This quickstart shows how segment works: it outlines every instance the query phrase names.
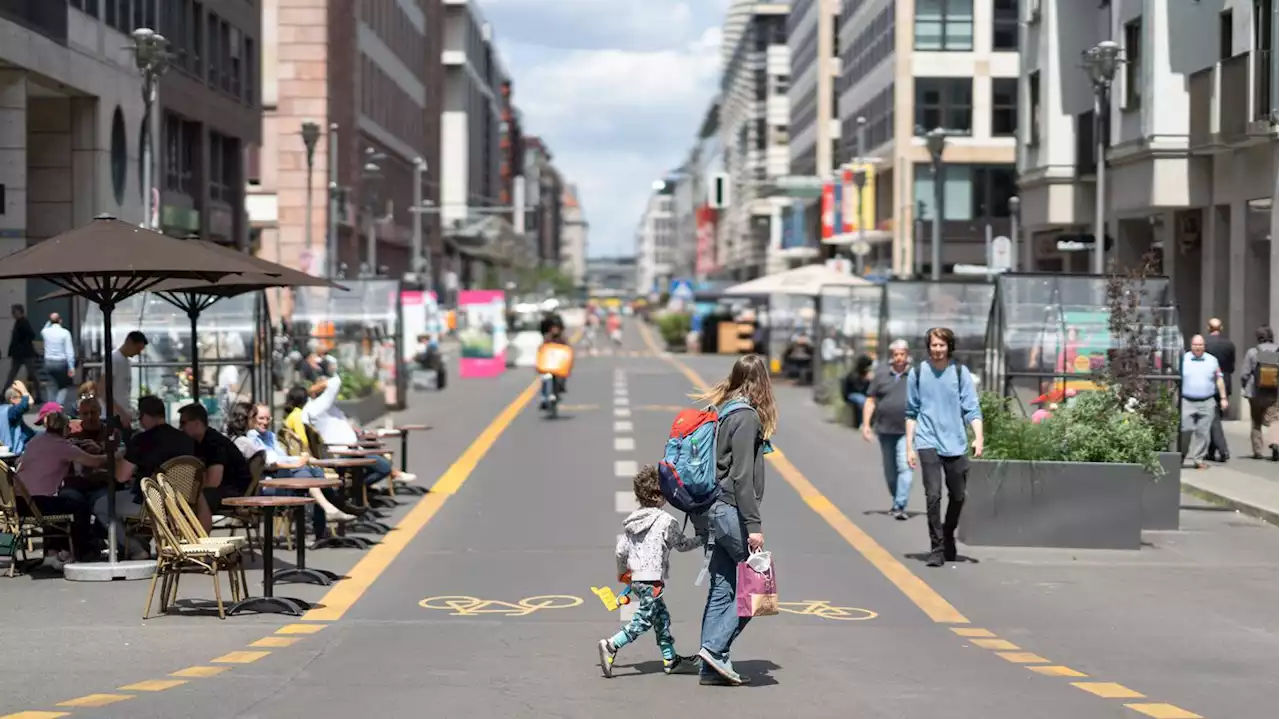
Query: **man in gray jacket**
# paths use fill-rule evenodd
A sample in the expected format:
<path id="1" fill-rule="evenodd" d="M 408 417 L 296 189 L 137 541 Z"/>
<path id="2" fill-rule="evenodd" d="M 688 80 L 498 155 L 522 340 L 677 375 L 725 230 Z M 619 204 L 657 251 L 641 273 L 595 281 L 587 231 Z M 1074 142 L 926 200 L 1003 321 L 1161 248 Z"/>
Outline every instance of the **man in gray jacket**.
<path id="1" fill-rule="evenodd" d="M 1243 369 L 1240 376 L 1243 396 L 1248 399 L 1250 412 L 1250 436 L 1253 459 L 1264 459 L 1264 429 L 1277 422 L 1277 360 L 1280 354 L 1272 328 L 1264 325 L 1256 331 L 1257 345 L 1248 350 L 1245 356 Z M 1270 447 L 1272 460 L 1277 459 L 1277 445 L 1273 443 Z"/>

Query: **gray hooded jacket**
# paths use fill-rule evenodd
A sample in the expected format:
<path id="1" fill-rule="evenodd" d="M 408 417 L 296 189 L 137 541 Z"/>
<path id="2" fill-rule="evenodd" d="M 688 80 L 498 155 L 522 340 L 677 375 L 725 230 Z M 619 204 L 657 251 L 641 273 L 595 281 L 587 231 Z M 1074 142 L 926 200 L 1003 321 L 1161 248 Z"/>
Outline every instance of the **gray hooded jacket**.
<path id="1" fill-rule="evenodd" d="M 641 508 L 631 513 L 624 521 L 625 533 L 619 537 L 616 550 L 617 567 L 619 576 L 630 570 L 633 581 L 657 582 L 666 580 L 669 572 L 669 558 L 671 550 L 690 551 L 704 546 L 703 540 L 697 536 L 689 537 L 684 535 L 676 518 L 660 508 Z"/>

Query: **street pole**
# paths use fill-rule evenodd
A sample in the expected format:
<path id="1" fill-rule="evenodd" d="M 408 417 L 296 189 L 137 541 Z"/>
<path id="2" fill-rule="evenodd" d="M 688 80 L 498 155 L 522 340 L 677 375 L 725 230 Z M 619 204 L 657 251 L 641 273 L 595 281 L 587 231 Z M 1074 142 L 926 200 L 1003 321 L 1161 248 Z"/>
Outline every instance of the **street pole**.
<path id="1" fill-rule="evenodd" d="M 1095 86 L 1094 108 L 1095 120 L 1096 186 L 1094 232 L 1093 273 L 1099 275 L 1105 272 L 1106 203 L 1105 164 L 1106 145 L 1104 135 L 1103 111 L 1106 88 L 1100 84 Z"/>
<path id="2" fill-rule="evenodd" d="M 368 268 L 371 273 L 376 273 L 377 264 L 377 247 L 376 224 L 375 211 L 376 213 L 376 203 L 371 202 L 369 208 L 367 219 L 367 249 L 366 253 Z"/>
<path id="3" fill-rule="evenodd" d="M 855 252 L 856 272 L 857 277 L 863 277 L 865 273 L 865 255 L 867 251 L 865 240 L 865 211 L 863 206 L 864 190 L 867 178 L 866 177 L 864 156 L 865 148 L 865 128 L 867 119 L 860 115 L 856 119 L 857 126 L 856 139 L 856 162 L 860 164 L 854 175 L 857 194 L 858 228 L 857 251 Z"/>
<path id="4" fill-rule="evenodd" d="M 143 166 L 141 176 L 144 218 L 141 227 L 154 229 L 152 219 L 156 209 L 153 193 L 154 176 L 154 109 L 159 79 L 167 69 L 168 56 L 167 49 L 168 41 L 161 35 L 148 28 L 142 27 L 132 31 L 134 57 L 136 65 L 143 75 L 142 98 L 144 102 L 144 114 L 143 123 L 146 139 L 141 149 Z"/>
<path id="5" fill-rule="evenodd" d="M 423 187 L 422 174 L 427 170 L 427 163 L 423 158 L 419 157 L 414 159 L 413 178 L 413 187 L 412 240 L 410 264 L 410 271 L 417 274 L 422 264 L 423 257 L 422 210 L 422 195 Z"/>
<path id="6" fill-rule="evenodd" d="M 146 131 L 146 141 L 143 145 L 142 150 L 143 157 L 142 178 L 143 198 L 144 202 L 142 227 L 151 229 L 151 221 L 153 213 L 153 198 L 151 190 L 153 182 L 152 119 L 153 108 L 156 97 L 156 84 L 151 72 L 144 70 L 143 86 L 144 112 L 144 124 Z"/>
<path id="7" fill-rule="evenodd" d="M 336 278 L 339 266 L 337 257 L 339 202 L 340 188 L 338 182 L 338 131 L 339 127 L 337 123 L 331 123 L 329 127 L 328 140 L 329 194 L 328 231 L 326 239 L 326 261 L 330 278 Z"/>
<path id="8" fill-rule="evenodd" d="M 946 136 L 946 131 L 941 128 L 935 128 L 926 134 L 926 144 L 930 154 L 932 163 L 934 190 L 934 209 L 932 221 L 931 256 L 931 280 L 936 282 L 941 280 L 941 256 L 943 205 L 943 152 L 945 148 Z"/>
<path id="9" fill-rule="evenodd" d="M 1012 270 L 1016 272 L 1032 267 L 1029 262 L 1023 263 L 1020 258 L 1020 254 L 1023 250 L 1019 233 L 1020 198 L 1016 195 L 1009 198 L 1008 203 L 1011 221 L 1011 256 Z"/>

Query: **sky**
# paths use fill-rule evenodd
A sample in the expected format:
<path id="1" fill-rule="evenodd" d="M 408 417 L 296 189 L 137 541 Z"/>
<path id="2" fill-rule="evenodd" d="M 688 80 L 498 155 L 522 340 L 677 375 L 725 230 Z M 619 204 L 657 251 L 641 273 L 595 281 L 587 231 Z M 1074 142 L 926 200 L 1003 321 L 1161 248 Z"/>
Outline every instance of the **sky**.
<path id="1" fill-rule="evenodd" d="M 541 136 L 550 148 L 554 163 L 568 181 L 575 184 L 589 224 L 588 255 L 595 257 L 634 254 L 635 231 L 654 181 L 680 165 L 693 143 L 698 126 L 717 89 L 719 78 L 720 29 L 729 0 L 479 0 L 480 9 L 491 24 L 503 60 L 513 80 L 513 98 L 522 115 L 524 133 Z"/>

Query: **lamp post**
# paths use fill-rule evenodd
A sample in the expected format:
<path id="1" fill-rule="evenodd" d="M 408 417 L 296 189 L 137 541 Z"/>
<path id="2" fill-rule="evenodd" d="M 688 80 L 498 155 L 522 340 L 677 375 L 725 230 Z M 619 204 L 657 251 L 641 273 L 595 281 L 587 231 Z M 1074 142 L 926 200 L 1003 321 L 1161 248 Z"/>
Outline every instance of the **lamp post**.
<path id="1" fill-rule="evenodd" d="M 308 254 L 314 258 L 312 218 L 313 212 L 313 197 L 312 178 L 313 174 L 315 149 L 320 135 L 320 128 L 317 123 L 310 121 L 304 121 L 301 125 L 301 134 L 306 151 L 306 199 L 305 242 Z M 310 266 L 304 270 L 311 272 Z M 279 245 L 277 241 L 277 252 L 279 252 Z"/>
<path id="2" fill-rule="evenodd" d="M 328 191 L 329 195 L 328 228 L 326 239 L 326 260 L 329 278 L 336 278 L 339 274 L 339 264 L 337 254 L 339 207 L 339 203 L 342 199 L 342 189 L 338 182 L 338 131 L 339 127 L 337 123 L 330 123 L 328 137 L 328 156 L 329 178 Z"/>
<path id="3" fill-rule="evenodd" d="M 943 167 L 942 158 L 945 147 L 947 134 L 942 128 L 934 128 L 925 135 L 926 145 L 930 155 L 933 174 L 934 208 L 932 223 L 931 252 L 931 280 L 936 282 L 941 280 L 941 247 L 943 200 Z"/>
<path id="4" fill-rule="evenodd" d="M 424 275 L 424 285 L 429 286 L 430 282 L 429 261 L 424 252 L 423 244 L 422 209 L 423 174 L 428 170 L 428 164 L 425 159 L 419 157 L 414 159 L 413 176 L 413 191 L 414 203 L 412 209 L 412 243 L 410 263 L 411 272 Z"/>
<path id="5" fill-rule="evenodd" d="M 366 239 L 367 245 L 365 263 L 368 268 L 368 273 L 376 272 L 377 262 L 377 244 L 376 221 L 377 199 L 376 190 L 371 190 L 365 194 L 368 199 L 367 210 L 367 230 Z M 365 163 L 362 168 L 362 180 L 371 182 L 381 177 L 381 168 L 378 163 L 386 159 L 385 155 L 370 147 L 365 150 Z"/>
<path id="6" fill-rule="evenodd" d="M 1115 41 L 1105 40 L 1083 53 L 1084 67 L 1088 74 L 1094 90 L 1094 116 L 1096 189 L 1093 270 L 1094 274 L 1103 274 L 1105 270 L 1106 204 L 1105 167 L 1106 138 L 1104 133 L 1109 124 L 1104 118 L 1104 108 L 1109 108 L 1109 94 L 1114 77 L 1121 62 L 1121 49 Z"/>
<path id="7" fill-rule="evenodd" d="M 1015 195 L 1008 198 L 1008 209 L 1010 213 L 1011 225 L 1011 232 L 1012 246 L 1011 259 L 1013 263 L 1013 270 L 1028 269 L 1031 267 L 1030 258 L 1023 258 L 1029 261 L 1023 262 L 1019 261 L 1019 253 L 1023 251 L 1019 232 L 1020 206 L 1020 198 Z"/>
<path id="8" fill-rule="evenodd" d="M 853 175 L 853 179 L 857 195 L 857 212 L 858 234 L 855 251 L 856 276 L 861 277 L 865 274 L 865 256 L 869 250 L 865 241 L 865 211 L 863 205 L 864 189 L 867 179 L 864 156 L 865 148 L 865 128 L 867 121 L 865 117 L 859 115 L 856 119 L 857 128 L 856 135 L 856 154 L 855 161 L 857 165 Z"/>
<path id="9" fill-rule="evenodd" d="M 153 112 L 159 79 L 166 72 L 168 64 L 167 40 L 161 35 L 146 27 L 135 29 L 132 34 L 134 42 L 132 49 L 134 53 L 136 65 L 141 72 L 143 81 L 142 94 L 144 105 L 144 126 L 146 139 L 141 150 L 143 157 L 142 178 L 144 209 L 143 228 L 151 228 L 154 211 L 152 190 L 154 165 L 152 133 L 153 123 Z"/>

